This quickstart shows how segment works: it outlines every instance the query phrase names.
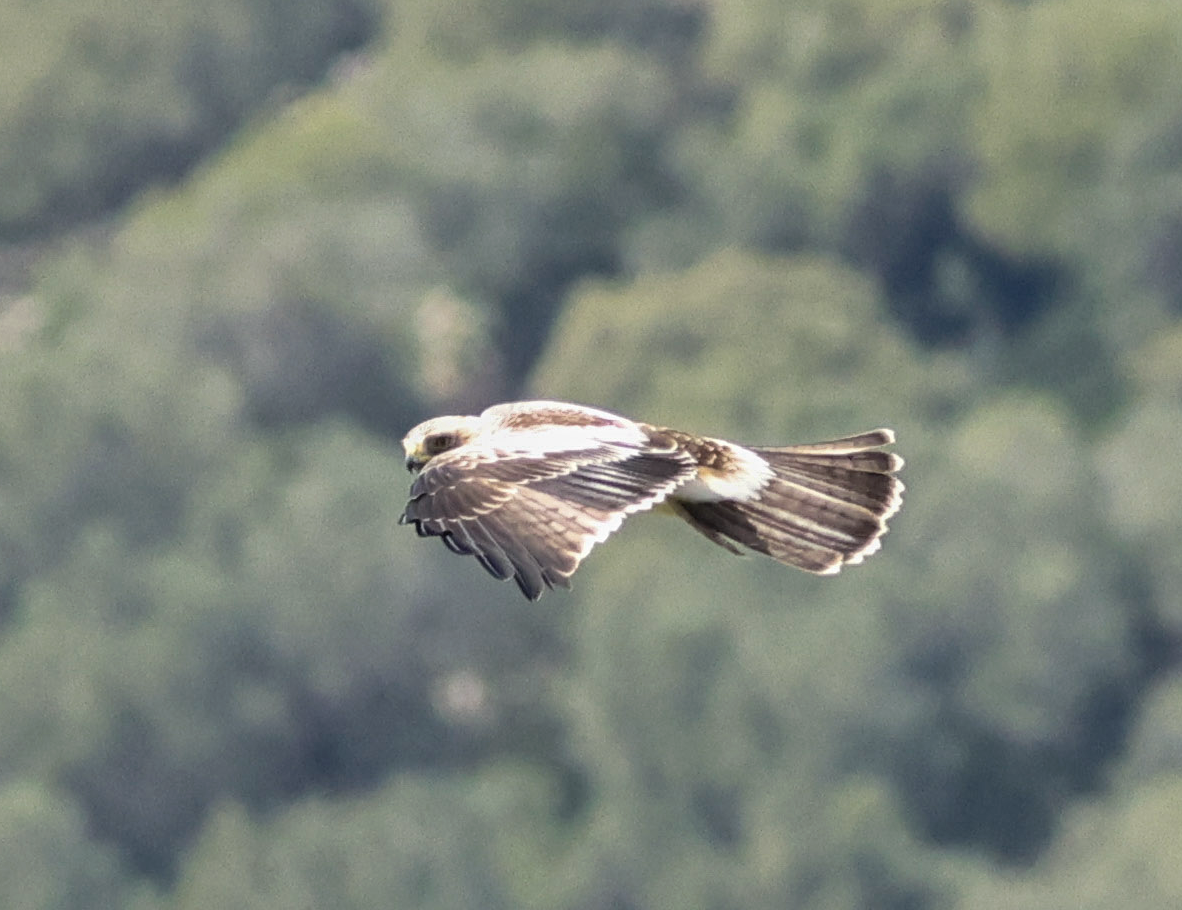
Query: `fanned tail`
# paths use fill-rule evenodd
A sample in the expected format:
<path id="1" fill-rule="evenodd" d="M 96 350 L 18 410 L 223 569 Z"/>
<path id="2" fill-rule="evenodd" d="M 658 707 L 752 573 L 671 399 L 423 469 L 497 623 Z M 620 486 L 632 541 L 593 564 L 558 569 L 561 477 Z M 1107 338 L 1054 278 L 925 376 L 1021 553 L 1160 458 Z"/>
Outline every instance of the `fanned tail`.
<path id="1" fill-rule="evenodd" d="M 878 550 L 889 519 L 901 507 L 903 484 L 895 475 L 904 464 L 898 455 L 879 450 L 895 441 L 892 430 L 880 429 L 829 442 L 785 447 L 747 447 L 767 461 L 773 475 L 757 494 L 747 499 L 706 502 L 678 500 L 674 506 L 691 525 L 719 545 L 738 553 L 737 544 L 787 564 L 818 574 L 835 574 L 844 565 L 859 563 Z"/>

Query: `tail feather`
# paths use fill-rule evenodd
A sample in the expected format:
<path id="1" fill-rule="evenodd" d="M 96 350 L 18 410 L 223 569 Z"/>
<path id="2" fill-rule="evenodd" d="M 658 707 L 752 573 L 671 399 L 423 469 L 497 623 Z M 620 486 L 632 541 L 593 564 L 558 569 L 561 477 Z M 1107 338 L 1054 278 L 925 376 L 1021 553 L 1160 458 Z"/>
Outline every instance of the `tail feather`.
<path id="1" fill-rule="evenodd" d="M 894 431 L 887 428 L 881 428 L 870 431 L 830 441 L 781 447 L 763 447 L 758 450 L 762 452 L 804 454 L 814 453 L 823 454 L 852 454 L 893 444 L 896 438 Z"/>
<path id="2" fill-rule="evenodd" d="M 904 464 L 899 456 L 876 449 L 895 440 L 890 430 L 878 430 L 831 442 L 779 448 L 751 447 L 770 466 L 773 476 L 757 495 L 747 499 L 706 502 L 679 501 L 678 509 L 690 524 L 713 541 L 733 551 L 735 543 L 793 566 L 821 574 L 834 574 L 845 564 L 857 564 L 881 546 L 880 537 L 887 531 L 887 520 L 900 508 L 903 485 L 894 475 Z"/>
<path id="3" fill-rule="evenodd" d="M 754 449 L 774 465 L 778 463 L 801 470 L 807 467 L 819 469 L 818 473 L 839 469 L 881 474 L 898 471 L 902 466 L 902 458 L 892 453 L 875 450 L 853 453 L 815 454 L 810 453 L 800 454 L 780 449 L 761 449 Z"/>
<path id="4" fill-rule="evenodd" d="M 893 503 L 896 510 L 900 485 L 898 481 L 891 482 L 888 474 L 858 471 L 836 466 L 830 467 L 801 464 L 796 465 L 778 464 L 773 467 L 777 483 L 792 485 L 806 493 L 829 498 L 836 502 L 859 506 L 875 515 L 889 512 Z"/>
<path id="5" fill-rule="evenodd" d="M 731 541 L 785 563 L 818 573 L 830 573 L 836 571 L 830 548 L 812 544 L 791 532 L 768 524 L 766 515 L 742 508 L 742 504 L 735 501 L 709 502 L 682 502 L 678 503 L 692 526 L 708 537 L 732 552 L 742 553 Z"/>

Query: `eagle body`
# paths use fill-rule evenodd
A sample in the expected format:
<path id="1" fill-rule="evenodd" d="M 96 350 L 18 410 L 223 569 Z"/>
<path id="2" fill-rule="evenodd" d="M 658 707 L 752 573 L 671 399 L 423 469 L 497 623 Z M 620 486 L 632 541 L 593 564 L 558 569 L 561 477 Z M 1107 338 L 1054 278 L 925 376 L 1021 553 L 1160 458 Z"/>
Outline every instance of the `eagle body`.
<path id="1" fill-rule="evenodd" d="M 881 449 L 895 441 L 892 430 L 880 429 L 829 442 L 783 447 L 748 446 L 640 422 L 596 408 L 556 401 L 530 401 L 494 405 L 478 415 L 437 417 L 419 424 L 403 439 L 408 469 L 415 475 L 402 522 L 413 524 L 420 536 L 439 536 L 453 552 L 475 556 L 494 577 L 513 580 L 531 601 L 555 586 L 569 587 L 571 576 L 593 547 L 619 528 L 626 516 L 658 506 L 677 515 L 712 541 L 736 554 L 750 550 L 813 573 L 833 574 L 878 550 L 889 519 L 900 507 L 903 486 L 896 476 L 903 459 Z"/>

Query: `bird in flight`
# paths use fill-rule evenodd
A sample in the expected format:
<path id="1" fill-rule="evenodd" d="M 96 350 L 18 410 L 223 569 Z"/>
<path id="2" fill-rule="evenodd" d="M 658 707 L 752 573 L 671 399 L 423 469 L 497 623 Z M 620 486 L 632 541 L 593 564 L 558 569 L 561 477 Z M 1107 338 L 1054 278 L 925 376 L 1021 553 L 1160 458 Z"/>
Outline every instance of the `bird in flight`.
<path id="1" fill-rule="evenodd" d="M 715 543 L 736 554 L 750 550 L 816 574 L 833 574 L 879 550 L 887 521 L 901 506 L 903 485 L 894 475 L 904 465 L 900 456 L 880 450 L 895 441 L 893 430 L 879 429 L 828 442 L 782 447 L 748 446 L 639 422 L 603 410 L 558 401 L 528 401 L 494 405 L 476 416 L 443 416 L 420 423 L 403 439 L 407 468 L 415 475 L 401 523 L 414 525 L 419 536 L 439 536 L 453 552 L 474 556 L 489 573 L 501 580 L 512 578 L 531 601 L 555 586 L 570 587 L 570 578 L 593 547 L 619 528 L 626 516 L 657 507 L 674 513 Z"/>

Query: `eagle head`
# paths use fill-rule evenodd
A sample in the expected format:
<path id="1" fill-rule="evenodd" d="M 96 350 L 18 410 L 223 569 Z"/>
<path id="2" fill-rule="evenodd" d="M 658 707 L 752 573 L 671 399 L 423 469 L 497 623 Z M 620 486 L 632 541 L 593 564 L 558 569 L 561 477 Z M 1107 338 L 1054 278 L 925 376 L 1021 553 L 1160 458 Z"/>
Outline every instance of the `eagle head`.
<path id="1" fill-rule="evenodd" d="M 402 442 L 406 455 L 406 466 L 409 471 L 418 472 L 434 457 L 463 445 L 474 439 L 479 430 L 480 418 L 473 416 L 443 416 L 428 420 L 414 427 L 405 437 Z"/>

